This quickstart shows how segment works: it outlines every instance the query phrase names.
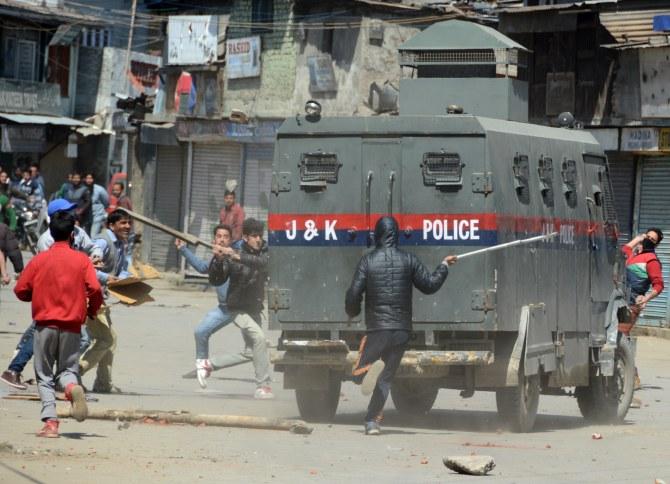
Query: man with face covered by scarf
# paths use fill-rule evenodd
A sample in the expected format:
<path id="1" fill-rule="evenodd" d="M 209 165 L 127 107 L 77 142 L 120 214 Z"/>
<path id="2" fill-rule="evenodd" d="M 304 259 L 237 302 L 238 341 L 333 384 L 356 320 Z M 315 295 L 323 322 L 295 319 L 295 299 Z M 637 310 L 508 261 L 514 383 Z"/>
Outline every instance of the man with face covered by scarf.
<path id="1" fill-rule="evenodd" d="M 655 249 L 664 237 L 661 230 L 657 228 L 649 228 L 645 233 L 639 235 L 621 248 L 626 257 L 626 284 L 630 293 L 628 302 L 630 307 L 630 318 L 628 322 L 619 324 L 619 331 L 625 335 L 629 335 L 640 314 L 650 300 L 658 296 L 662 291 L 664 287 L 661 264 L 656 255 Z"/>

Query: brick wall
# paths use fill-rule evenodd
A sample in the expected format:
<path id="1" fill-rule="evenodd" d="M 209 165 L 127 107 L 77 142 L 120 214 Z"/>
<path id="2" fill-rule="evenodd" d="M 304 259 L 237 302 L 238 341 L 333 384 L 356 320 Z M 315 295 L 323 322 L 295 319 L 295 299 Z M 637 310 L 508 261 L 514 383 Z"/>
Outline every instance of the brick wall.
<path id="1" fill-rule="evenodd" d="M 245 29 L 233 26 L 228 29 L 228 38 L 237 38 L 257 35 L 261 35 L 261 76 L 257 78 L 235 79 L 226 81 L 223 104 L 224 115 L 228 115 L 232 109 L 241 109 L 249 115 L 267 118 L 284 117 L 293 111 L 293 96 L 296 77 L 296 59 L 298 52 L 298 47 L 294 40 L 294 35 L 290 26 L 292 19 L 293 2 L 286 0 L 274 0 L 274 23 L 282 24 L 270 32 L 258 34 L 252 33 L 250 29 Z M 231 23 L 251 22 L 251 0 L 237 0 L 230 19 Z"/>

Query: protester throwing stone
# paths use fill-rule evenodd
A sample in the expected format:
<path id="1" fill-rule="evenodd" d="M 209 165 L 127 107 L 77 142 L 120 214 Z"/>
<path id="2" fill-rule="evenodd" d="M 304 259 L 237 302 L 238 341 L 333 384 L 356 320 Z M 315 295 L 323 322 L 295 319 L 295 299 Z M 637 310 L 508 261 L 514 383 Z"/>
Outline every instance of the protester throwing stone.
<path id="1" fill-rule="evenodd" d="M 362 385 L 363 395 L 372 394 L 365 420 L 365 434 L 370 435 L 379 435 L 383 408 L 388 396 L 393 378 L 400 364 L 409 339 L 412 327 L 412 290 L 414 286 L 425 294 L 432 294 L 439 290 L 446 279 L 448 272 L 447 266 L 456 263 L 457 256 L 447 256 L 432 274 L 427 269 L 416 256 L 398 249 L 398 223 L 393 217 L 387 216 L 379 219 L 375 228 L 376 248 L 362 257 L 355 272 L 350 286 L 346 294 L 345 307 L 347 314 L 352 318 L 360 313 L 363 293 L 366 299 L 365 309 L 366 335 L 361 342 L 358 362 L 353 372 L 354 382 Z"/>
<path id="2" fill-rule="evenodd" d="M 94 317 L 103 301 L 101 287 L 97 280 L 95 269 L 86 255 L 71 248 L 75 223 L 74 217 L 66 212 L 58 212 L 50 220 L 50 230 L 55 242 L 50 249 L 35 256 L 21 274 L 14 291 L 19 300 L 32 302 L 32 314 L 36 324 L 34 347 L 35 370 L 42 407 L 41 416 L 45 426 L 36 434 L 40 437 L 54 438 L 59 437 L 55 400 L 55 381 L 64 389 L 66 398 L 72 403 L 72 416 L 78 421 L 84 421 L 88 412 L 83 388 L 78 383 L 77 377 L 78 371 L 80 333 L 87 316 Z"/>

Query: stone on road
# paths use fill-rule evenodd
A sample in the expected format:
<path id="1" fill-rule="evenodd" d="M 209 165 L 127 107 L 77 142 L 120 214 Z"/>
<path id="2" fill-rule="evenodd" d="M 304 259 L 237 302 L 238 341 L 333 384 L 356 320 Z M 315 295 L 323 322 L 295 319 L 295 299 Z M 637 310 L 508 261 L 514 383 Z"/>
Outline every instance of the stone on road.
<path id="1" fill-rule="evenodd" d="M 471 456 L 451 456 L 443 459 L 444 465 L 448 468 L 460 474 L 477 475 L 479 476 L 488 474 L 495 466 L 494 457 L 488 456 L 469 455 Z"/>

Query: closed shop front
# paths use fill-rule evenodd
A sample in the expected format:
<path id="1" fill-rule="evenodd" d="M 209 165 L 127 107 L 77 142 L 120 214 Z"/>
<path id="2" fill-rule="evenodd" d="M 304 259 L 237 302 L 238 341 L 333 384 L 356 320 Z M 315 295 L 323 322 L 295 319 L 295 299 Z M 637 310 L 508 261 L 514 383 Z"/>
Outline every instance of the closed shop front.
<path id="1" fill-rule="evenodd" d="M 227 181 L 235 179 L 238 183 L 237 193 L 240 189 L 240 168 L 242 156 L 242 146 L 238 143 L 194 143 L 193 146 L 188 224 L 188 232 L 208 241 L 212 240 L 212 230 L 219 222 L 219 213 L 223 205 L 223 200 Z M 210 250 L 203 247 L 198 247 L 195 253 L 204 258 L 209 258 L 211 254 Z"/>
<path id="2" fill-rule="evenodd" d="M 267 223 L 269 200 L 271 187 L 272 171 L 272 165 L 274 149 L 274 144 L 246 144 L 245 163 L 245 169 L 243 193 L 243 205 L 246 217 L 252 217 L 261 220 L 266 224 Z"/>
<path id="3" fill-rule="evenodd" d="M 670 158 L 645 157 L 640 160 L 641 166 L 639 203 L 637 208 L 638 214 L 638 225 L 636 229 L 636 233 L 644 231 L 650 227 L 658 227 L 664 232 L 665 238 L 656 250 L 657 255 L 662 264 L 664 281 L 666 288 L 661 295 L 649 302 L 640 319 L 641 324 L 660 326 L 667 326 L 670 321 L 670 217 Z"/>
<path id="4" fill-rule="evenodd" d="M 631 239 L 633 219 L 636 167 L 634 155 L 623 153 L 620 154 L 608 154 L 610 173 L 614 196 L 615 207 L 619 224 L 620 235 L 619 242 L 624 244 Z"/>
<path id="5" fill-rule="evenodd" d="M 185 161 L 185 149 L 180 146 L 158 146 L 156 165 L 156 178 L 154 206 L 154 216 L 160 222 L 171 227 L 181 230 L 182 226 L 183 186 Z M 151 232 L 151 250 L 150 261 L 153 266 L 162 271 L 178 269 L 177 251 L 174 245 L 174 237 L 154 228 Z"/>

